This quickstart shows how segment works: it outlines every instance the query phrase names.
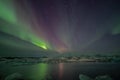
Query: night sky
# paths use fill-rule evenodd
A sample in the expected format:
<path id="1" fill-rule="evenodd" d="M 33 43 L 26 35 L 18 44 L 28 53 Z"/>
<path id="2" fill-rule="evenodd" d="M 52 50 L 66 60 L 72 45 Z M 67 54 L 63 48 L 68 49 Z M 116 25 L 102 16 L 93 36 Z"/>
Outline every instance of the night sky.
<path id="1" fill-rule="evenodd" d="M 118 0 L 0 0 L 0 52 L 1 50 L 0 55 L 12 55 L 12 53 L 18 54 L 23 53 L 23 54 L 27 52 L 28 53 L 32 51 L 33 51 L 33 55 L 34 54 L 36 50 L 37 52 L 42 51 L 56 51 L 60 53 L 69 52 L 99 52 L 103 53 L 105 52 L 114 53 L 114 52 L 119 54 L 120 52 L 120 1 Z"/>

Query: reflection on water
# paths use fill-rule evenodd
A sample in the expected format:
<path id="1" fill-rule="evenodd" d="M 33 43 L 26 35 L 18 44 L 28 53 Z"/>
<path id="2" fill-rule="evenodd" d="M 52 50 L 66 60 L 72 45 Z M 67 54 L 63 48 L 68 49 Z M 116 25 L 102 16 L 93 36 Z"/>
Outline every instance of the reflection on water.
<path id="1" fill-rule="evenodd" d="M 39 64 L 33 68 L 32 67 L 31 74 L 31 79 L 36 80 L 45 80 L 47 78 L 48 70 L 48 64 L 42 63 L 40 64 Z"/>
<path id="2" fill-rule="evenodd" d="M 59 66 L 59 80 L 62 80 L 63 74 L 63 67 L 64 69 L 63 63 L 60 63 Z"/>
<path id="3" fill-rule="evenodd" d="M 120 72 L 118 71 L 120 67 L 120 64 L 118 63 L 64 63 L 54 64 L 38 63 L 40 64 L 32 65 L 23 65 L 15 66 L 8 64 L 10 65 L 4 64 L 5 65 L 1 64 L 3 65 L 0 64 L 0 80 L 80 80 L 80 78 L 83 79 L 92 78 L 90 79 L 95 79 L 99 80 L 100 78 L 102 79 L 104 78 L 105 80 L 109 78 L 109 80 L 110 80 L 110 76 L 113 80 L 119 80 Z M 85 74 L 81 76 L 80 75 L 80 74 Z M 104 75 L 108 75 L 109 76 L 104 76 Z"/>

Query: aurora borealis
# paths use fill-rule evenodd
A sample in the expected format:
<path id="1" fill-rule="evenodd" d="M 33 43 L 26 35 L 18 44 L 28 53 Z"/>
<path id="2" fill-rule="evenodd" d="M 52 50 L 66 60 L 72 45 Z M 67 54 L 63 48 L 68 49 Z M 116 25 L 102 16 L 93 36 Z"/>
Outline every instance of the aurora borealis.
<path id="1" fill-rule="evenodd" d="M 101 48 L 103 44 L 105 46 L 103 51 L 115 51 L 119 50 L 120 46 L 117 45 L 119 45 L 120 35 L 120 10 L 119 1 L 115 0 L 0 0 L 0 32 L 4 33 L 19 39 L 23 41 L 29 42 L 31 44 L 40 48 L 41 49 L 48 51 L 66 52 L 77 51 L 82 51 L 97 50 L 96 47 L 97 45 L 97 48 Z M 23 45 L 12 38 L 13 39 L 7 40 L 4 35 L 1 34 L 0 43 L 0 44 L 4 45 L 4 44 L 8 46 L 9 47 L 16 47 L 21 49 L 22 48 L 27 48 L 31 47 L 27 45 Z M 109 50 L 105 48 L 108 47 L 111 46 Z M 97 42 L 101 44 L 96 44 Z M 106 38 L 104 41 L 104 37 Z"/>

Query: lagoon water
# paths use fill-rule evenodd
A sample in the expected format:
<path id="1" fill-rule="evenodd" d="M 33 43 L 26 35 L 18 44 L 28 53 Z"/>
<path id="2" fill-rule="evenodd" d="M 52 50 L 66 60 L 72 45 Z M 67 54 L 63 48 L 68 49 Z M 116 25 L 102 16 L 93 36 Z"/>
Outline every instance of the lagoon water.
<path id="1" fill-rule="evenodd" d="M 82 74 L 86 75 L 94 79 L 97 76 L 104 75 L 108 75 L 114 80 L 119 80 L 120 74 L 120 70 L 119 72 L 120 67 L 120 63 L 90 63 L 92 62 L 86 63 L 83 62 L 79 63 L 67 63 L 51 64 L 44 63 L 32 64 L 23 64 L 25 65 L 21 64 L 22 65 L 18 64 L 16 65 L 8 63 L 10 64 L 8 64 L 0 63 L 0 80 L 79 80 L 79 75 Z"/>

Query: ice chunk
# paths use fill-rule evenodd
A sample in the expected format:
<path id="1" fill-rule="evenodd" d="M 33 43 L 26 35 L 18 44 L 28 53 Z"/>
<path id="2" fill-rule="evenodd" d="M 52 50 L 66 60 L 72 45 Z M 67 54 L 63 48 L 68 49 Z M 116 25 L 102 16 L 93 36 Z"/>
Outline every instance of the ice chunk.
<path id="1" fill-rule="evenodd" d="M 9 75 L 4 79 L 7 80 L 25 80 L 23 79 L 22 79 L 22 75 L 19 73 L 14 73 L 10 75 Z"/>
<path id="2" fill-rule="evenodd" d="M 79 78 L 81 80 L 94 80 L 89 77 L 85 75 L 81 74 L 80 73 Z"/>
<path id="3" fill-rule="evenodd" d="M 112 78 L 110 76 L 106 75 L 102 76 L 98 76 L 94 79 L 97 80 L 112 80 Z"/>

